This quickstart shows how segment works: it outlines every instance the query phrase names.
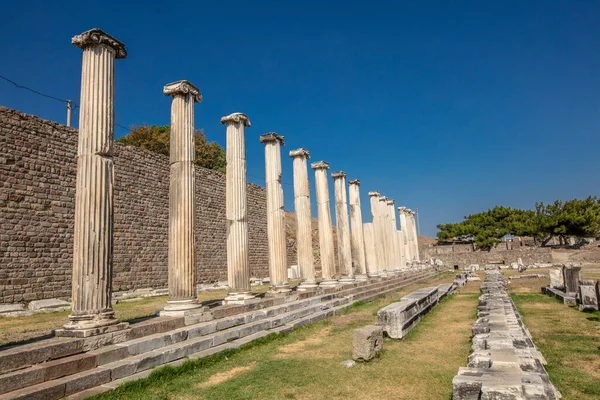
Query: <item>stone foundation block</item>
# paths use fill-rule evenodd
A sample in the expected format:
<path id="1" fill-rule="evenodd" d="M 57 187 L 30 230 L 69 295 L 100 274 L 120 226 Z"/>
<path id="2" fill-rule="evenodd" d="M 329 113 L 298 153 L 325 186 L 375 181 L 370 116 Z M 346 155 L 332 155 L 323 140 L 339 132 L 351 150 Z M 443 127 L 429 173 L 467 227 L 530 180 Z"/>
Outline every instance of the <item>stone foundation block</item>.
<path id="1" fill-rule="evenodd" d="M 353 354 L 352 356 L 353 360 L 359 360 L 368 361 L 374 358 L 383 346 L 383 330 L 381 326 L 377 325 L 367 325 L 367 326 L 354 330 L 353 335 Z"/>

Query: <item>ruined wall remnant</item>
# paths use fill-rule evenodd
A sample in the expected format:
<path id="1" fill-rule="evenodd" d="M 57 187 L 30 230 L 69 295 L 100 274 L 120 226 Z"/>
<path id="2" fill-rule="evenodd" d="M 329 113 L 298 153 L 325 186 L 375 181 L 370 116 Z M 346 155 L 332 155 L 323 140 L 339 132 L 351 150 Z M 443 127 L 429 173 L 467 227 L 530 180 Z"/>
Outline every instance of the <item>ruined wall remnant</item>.
<path id="1" fill-rule="evenodd" d="M 0 303 L 18 302 L 57 297 L 69 297 L 71 293 L 75 186 L 76 178 L 77 130 L 49 121 L 0 106 Z M 114 249 L 113 290 L 124 290 L 145 287 L 167 287 L 169 162 L 169 157 L 115 142 L 114 155 L 115 174 L 114 199 Z M 196 166 L 196 274 L 198 282 L 226 281 L 225 174 Z M 250 276 L 268 277 L 266 203 L 265 188 L 248 183 L 248 211 Z"/>
<path id="2" fill-rule="evenodd" d="M 488 251 L 486 250 L 475 250 L 472 244 L 458 244 L 434 246 L 430 245 L 419 246 L 422 259 L 427 261 L 431 258 L 435 259 L 439 259 L 446 265 L 458 265 L 462 267 L 472 264 L 478 264 L 483 265 L 491 263 L 500 263 L 509 264 L 516 261 L 520 258 L 524 264 L 543 263 L 552 263 L 552 252 L 550 248 L 543 247 L 521 246 L 508 246 L 503 242 Z"/>

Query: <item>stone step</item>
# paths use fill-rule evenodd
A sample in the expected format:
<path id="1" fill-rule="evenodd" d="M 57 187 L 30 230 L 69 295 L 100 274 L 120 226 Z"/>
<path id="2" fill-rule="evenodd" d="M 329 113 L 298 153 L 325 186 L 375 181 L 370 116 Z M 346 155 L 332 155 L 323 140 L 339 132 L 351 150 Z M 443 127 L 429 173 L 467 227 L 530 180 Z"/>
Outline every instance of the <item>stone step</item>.
<path id="1" fill-rule="evenodd" d="M 148 321 L 133 326 L 126 335 L 133 339 L 106 346 L 75 356 L 67 353 L 75 351 L 81 353 L 86 348 L 76 347 L 66 352 L 63 347 L 70 348 L 63 344 L 54 352 L 42 351 L 42 355 L 36 355 L 27 368 L 0 376 L 0 388 L 4 379 L 8 379 L 10 374 L 19 375 L 18 384 L 8 387 L 0 398 L 37 398 L 50 399 L 66 397 L 81 398 L 88 393 L 92 395 L 113 388 L 126 381 L 146 377 L 154 367 L 164 365 L 179 365 L 187 359 L 201 358 L 231 348 L 235 348 L 272 333 L 280 333 L 327 318 L 344 310 L 356 301 L 362 299 L 368 300 L 397 290 L 402 287 L 434 275 L 426 273 L 414 273 L 366 285 L 358 285 L 327 293 L 205 322 L 184 326 L 183 318 L 168 318 L 158 324 Z M 59 343 L 78 343 L 83 339 L 58 339 L 52 342 L 56 347 Z M 56 361 L 42 362 L 58 358 Z M 36 345 L 35 349 L 44 348 Z M 10 356 L 3 359 L 10 361 Z"/>

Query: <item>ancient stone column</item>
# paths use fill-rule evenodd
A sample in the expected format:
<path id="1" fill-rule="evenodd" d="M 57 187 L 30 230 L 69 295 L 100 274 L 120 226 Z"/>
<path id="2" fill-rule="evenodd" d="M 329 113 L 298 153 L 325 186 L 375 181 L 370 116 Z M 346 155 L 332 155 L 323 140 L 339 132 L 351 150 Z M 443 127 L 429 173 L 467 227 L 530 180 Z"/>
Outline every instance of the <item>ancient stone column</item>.
<path id="1" fill-rule="evenodd" d="M 334 183 L 335 207 L 336 213 L 336 229 L 338 248 L 338 262 L 340 274 L 340 283 L 353 283 L 355 279 L 352 263 L 351 243 L 349 225 L 348 207 L 346 191 L 346 173 L 341 171 L 331 173 Z"/>
<path id="2" fill-rule="evenodd" d="M 382 272 L 385 277 L 389 276 L 389 272 L 393 269 L 392 264 L 392 248 L 390 240 L 390 220 L 389 211 L 387 205 L 387 196 L 379 196 L 379 204 L 381 219 L 381 232 L 380 236 L 383 242 L 383 253 L 384 267 Z"/>
<path id="3" fill-rule="evenodd" d="M 318 211 L 319 239 L 322 273 L 321 286 L 328 287 L 337 285 L 337 281 L 334 277 L 335 261 L 332 224 L 330 208 L 330 203 L 327 176 L 327 171 L 330 165 L 324 161 L 320 161 L 311 164 L 311 168 L 315 170 L 316 192 Z"/>
<path id="4" fill-rule="evenodd" d="M 395 214 L 395 200 L 387 200 L 387 209 L 389 217 L 390 227 L 390 245 L 391 249 L 390 253 L 392 257 L 390 267 L 393 271 L 398 271 L 400 266 L 400 252 L 398 246 L 398 242 L 396 233 L 397 227 L 396 219 Z"/>
<path id="5" fill-rule="evenodd" d="M 260 135 L 260 142 L 265 144 L 266 189 L 267 193 L 267 227 L 269 258 L 269 267 L 271 286 L 271 291 L 278 293 L 288 292 L 291 290 L 287 278 L 287 266 L 286 243 L 284 202 L 283 194 L 282 181 L 281 146 L 284 145 L 284 138 L 272 132 Z"/>
<path id="6" fill-rule="evenodd" d="M 378 277 L 377 263 L 377 259 L 373 223 L 364 223 L 363 226 L 364 240 L 365 254 L 366 268 L 368 277 Z"/>
<path id="7" fill-rule="evenodd" d="M 168 281 L 169 295 L 167 303 L 161 315 L 182 315 L 188 310 L 195 309 L 201 307 L 196 295 L 195 256 L 195 174 L 194 103 L 201 101 L 202 97 L 197 87 L 184 80 L 169 84 L 164 87 L 164 94 L 173 97 L 171 113 L 170 152 L 169 228 L 168 267 Z"/>
<path id="8" fill-rule="evenodd" d="M 401 229 L 403 233 L 404 244 L 405 256 L 406 262 L 408 263 L 412 262 L 412 247 L 410 243 L 410 235 L 409 228 L 407 222 L 407 211 L 406 207 L 398 207 L 399 214 L 400 218 L 400 223 Z"/>
<path id="9" fill-rule="evenodd" d="M 127 323 L 118 323 L 111 305 L 112 267 L 113 255 L 113 229 L 114 215 L 113 203 L 114 168 L 113 163 L 115 59 L 123 58 L 127 55 L 124 44 L 98 29 L 93 29 L 73 37 L 72 43 L 83 50 L 76 188 L 73 248 L 72 311 L 65 329 L 57 331 L 57 335 L 70 336 L 89 336 L 127 327 Z"/>
<path id="10" fill-rule="evenodd" d="M 250 290 L 250 276 L 249 263 L 247 201 L 246 157 L 244 132 L 246 127 L 250 127 L 250 121 L 246 115 L 241 113 L 235 113 L 221 118 L 221 123 L 226 125 L 226 208 L 227 230 L 227 251 L 228 281 L 229 289 L 228 296 L 224 299 L 226 304 L 244 304 L 254 297 Z"/>
<path id="11" fill-rule="evenodd" d="M 379 197 L 380 199 L 380 192 L 373 191 L 369 193 L 372 218 L 373 237 L 374 239 L 375 255 L 377 276 L 384 276 L 385 262 L 385 248 L 383 239 L 382 222 Z"/>
<path id="12" fill-rule="evenodd" d="M 356 277 L 357 280 L 364 281 L 368 279 L 366 267 L 365 246 L 360 198 L 360 181 L 357 179 L 348 181 L 349 187 L 350 217 L 351 221 L 351 234 L 352 260 L 353 268 L 357 274 Z"/>
<path id="13" fill-rule="evenodd" d="M 396 229 L 395 234 L 397 246 L 398 251 L 399 255 L 398 269 L 401 271 L 405 268 L 405 257 L 404 253 L 402 233 L 400 230 Z"/>
<path id="14" fill-rule="evenodd" d="M 312 243 L 312 223 L 310 199 L 310 193 L 307 166 L 307 161 L 310 157 L 309 152 L 305 149 L 302 148 L 290 151 L 289 155 L 293 158 L 294 190 L 294 201 L 297 223 L 296 241 L 297 245 L 297 261 L 302 281 L 298 288 L 301 291 L 314 289 L 318 286 L 315 277 L 314 261 Z"/>
<path id="15" fill-rule="evenodd" d="M 408 234 L 410 251 L 411 259 L 410 261 L 417 261 L 415 245 L 416 241 L 416 231 L 414 228 L 414 224 L 413 211 L 410 209 L 406 209 L 407 233 Z"/>
<path id="16" fill-rule="evenodd" d="M 413 248 L 413 257 L 415 261 L 419 262 L 420 260 L 419 252 L 418 239 L 415 217 L 415 212 L 411 210 L 410 219 L 410 225 L 412 226 Z"/>

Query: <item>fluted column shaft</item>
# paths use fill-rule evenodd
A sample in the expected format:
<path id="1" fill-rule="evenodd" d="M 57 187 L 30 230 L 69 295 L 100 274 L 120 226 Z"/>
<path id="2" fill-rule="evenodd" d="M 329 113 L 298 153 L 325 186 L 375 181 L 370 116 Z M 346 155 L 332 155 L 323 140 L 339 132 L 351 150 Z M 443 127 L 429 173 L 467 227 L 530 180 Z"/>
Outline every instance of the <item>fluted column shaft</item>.
<path id="1" fill-rule="evenodd" d="M 335 208 L 336 212 L 336 229 L 338 248 L 338 262 L 340 274 L 342 280 L 350 281 L 354 280 L 354 273 L 352 263 L 351 241 L 350 236 L 349 224 L 348 207 L 346 191 L 346 174 L 342 171 L 331 173 L 334 180 Z"/>
<path id="2" fill-rule="evenodd" d="M 404 246 L 406 258 L 407 263 L 412 261 L 412 247 L 410 238 L 411 236 L 407 222 L 406 207 L 399 207 L 400 223 L 401 229 L 403 233 Z"/>
<path id="3" fill-rule="evenodd" d="M 253 297 L 250 290 L 250 279 L 248 233 L 247 202 L 246 155 L 245 144 L 245 127 L 250 125 L 250 121 L 246 115 L 239 113 L 234 113 L 221 119 L 221 123 L 226 124 L 226 209 L 227 231 L 227 260 L 229 293 L 225 299 L 225 303 L 233 303 L 242 302 Z"/>
<path id="4" fill-rule="evenodd" d="M 378 275 L 377 260 L 376 248 L 375 241 L 375 237 L 373 223 L 364 223 L 363 226 L 364 239 L 365 255 L 366 267 L 367 273 L 369 277 L 376 276 Z"/>
<path id="5" fill-rule="evenodd" d="M 325 162 L 317 162 L 310 165 L 315 170 L 316 192 L 318 211 L 319 239 L 322 273 L 322 280 L 321 285 L 334 284 L 335 259 L 333 237 L 332 223 L 330 207 L 329 191 L 327 177 L 327 170 L 330 166 Z"/>
<path id="6" fill-rule="evenodd" d="M 392 257 L 391 254 L 392 249 L 390 239 L 390 219 L 387 204 L 387 197 L 382 195 L 379 199 L 379 206 L 381 218 L 381 226 L 380 224 L 381 235 L 380 233 L 383 243 L 383 258 L 384 262 L 382 271 L 384 271 L 384 273 L 393 269 L 391 262 Z"/>
<path id="7" fill-rule="evenodd" d="M 361 206 L 360 199 L 360 182 L 358 179 L 349 181 L 349 196 L 350 208 L 351 230 L 352 259 L 353 267 L 358 273 L 363 275 L 367 274 L 366 263 L 365 248 L 364 231 L 363 227 Z"/>
<path id="8" fill-rule="evenodd" d="M 125 58 L 126 54 L 123 44 L 98 29 L 95 29 L 74 37 L 72 42 L 83 50 L 79 129 L 77 163 L 77 171 L 73 247 L 72 310 L 66 330 L 95 329 L 115 324 L 119 321 L 115 318 L 111 303 L 114 213 L 113 196 L 114 175 L 113 152 L 114 120 L 114 86 L 115 82 L 114 63 L 116 58 Z"/>
<path id="9" fill-rule="evenodd" d="M 376 270 L 378 274 L 381 274 L 385 267 L 385 251 L 382 227 L 381 208 L 379 198 L 380 196 L 378 192 L 369 192 L 371 209 L 372 219 L 375 250 Z"/>
<path id="10" fill-rule="evenodd" d="M 298 290 L 317 287 L 316 283 L 312 242 L 312 223 L 310 199 L 310 192 L 308 176 L 307 160 L 310 156 L 309 152 L 305 149 L 290 150 L 290 155 L 293 159 L 294 191 L 294 201 L 297 223 L 296 241 L 297 245 L 297 260 L 298 266 L 302 280 Z"/>
<path id="11" fill-rule="evenodd" d="M 393 205 L 395 204 L 393 200 L 388 200 L 387 205 L 387 209 L 390 220 L 390 236 L 392 260 L 391 261 L 390 269 L 398 270 L 400 266 L 400 253 L 398 243 L 398 239 L 396 233 L 397 227 L 395 206 Z"/>
<path id="12" fill-rule="evenodd" d="M 177 312 L 199 307 L 196 294 L 195 253 L 195 173 L 194 102 L 202 100 L 198 89 L 187 81 L 180 81 L 166 85 L 164 89 L 164 95 L 173 96 L 171 111 L 170 153 L 169 227 L 168 270 L 168 280 L 169 296 L 165 310 Z"/>
<path id="13" fill-rule="evenodd" d="M 418 238 L 415 219 L 415 215 L 413 211 L 410 215 L 410 222 L 412 230 L 413 244 L 413 257 L 415 261 L 420 261 L 418 243 Z"/>
<path id="14" fill-rule="evenodd" d="M 269 267 L 271 286 L 271 291 L 282 292 L 290 291 L 287 275 L 287 266 L 286 243 L 285 220 L 284 201 L 282 183 L 281 146 L 284 145 L 284 138 L 274 133 L 268 133 L 260 136 L 260 140 L 265 146 L 266 189 L 267 193 L 267 227 L 269 258 Z"/>

